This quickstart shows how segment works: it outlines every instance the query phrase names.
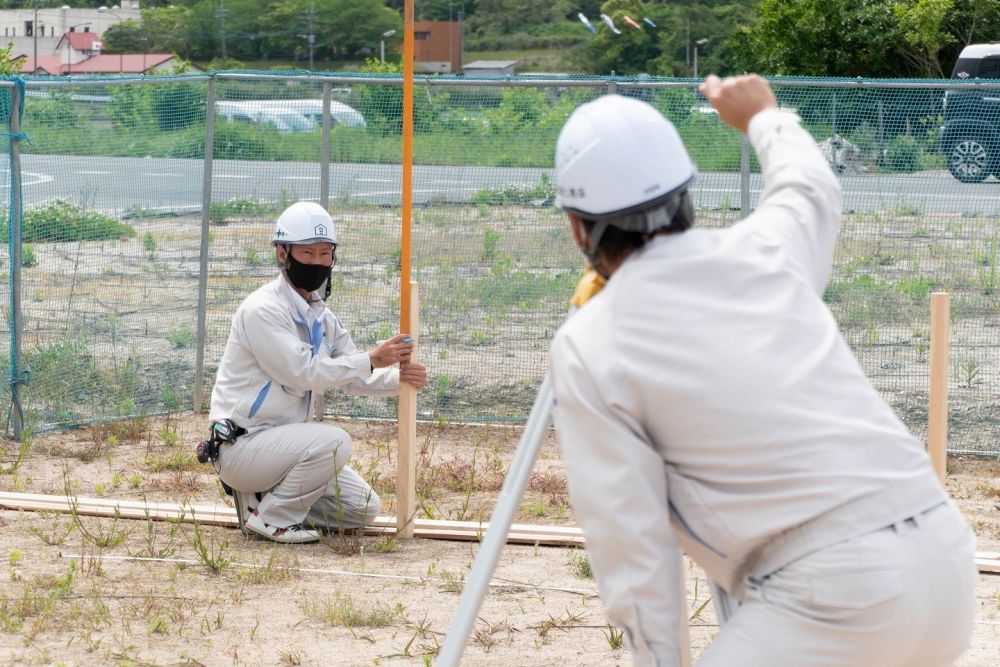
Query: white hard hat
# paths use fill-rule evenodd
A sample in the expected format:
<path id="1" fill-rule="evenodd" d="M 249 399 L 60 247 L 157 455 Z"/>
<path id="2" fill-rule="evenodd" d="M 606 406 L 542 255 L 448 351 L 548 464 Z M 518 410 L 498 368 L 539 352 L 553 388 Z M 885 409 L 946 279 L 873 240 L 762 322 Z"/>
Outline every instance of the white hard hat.
<path id="1" fill-rule="evenodd" d="M 617 95 L 605 95 L 576 109 L 563 127 L 557 141 L 555 169 L 557 191 L 556 206 L 594 220 L 611 218 L 614 225 L 636 231 L 648 232 L 670 224 L 675 205 L 669 215 L 631 216 L 627 214 L 643 210 L 686 190 L 696 176 L 696 170 L 674 126 L 652 106 L 638 100 Z"/>
<path id="2" fill-rule="evenodd" d="M 336 244 L 335 226 L 329 213 L 318 203 L 302 201 L 291 205 L 278 217 L 274 235 L 273 244 L 304 244 L 318 242 L 327 242 Z"/>

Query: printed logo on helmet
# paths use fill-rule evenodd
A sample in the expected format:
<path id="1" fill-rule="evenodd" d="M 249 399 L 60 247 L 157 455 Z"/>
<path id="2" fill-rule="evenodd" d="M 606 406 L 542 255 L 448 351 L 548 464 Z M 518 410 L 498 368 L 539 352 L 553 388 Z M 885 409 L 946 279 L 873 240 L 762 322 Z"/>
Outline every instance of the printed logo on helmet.
<path id="1" fill-rule="evenodd" d="M 276 237 L 280 238 L 288 235 L 286 232 L 280 229 L 278 229 L 275 234 Z"/>
<path id="2" fill-rule="evenodd" d="M 325 225 L 320 224 L 315 227 L 314 232 L 315 236 L 328 236 L 328 232 Z"/>

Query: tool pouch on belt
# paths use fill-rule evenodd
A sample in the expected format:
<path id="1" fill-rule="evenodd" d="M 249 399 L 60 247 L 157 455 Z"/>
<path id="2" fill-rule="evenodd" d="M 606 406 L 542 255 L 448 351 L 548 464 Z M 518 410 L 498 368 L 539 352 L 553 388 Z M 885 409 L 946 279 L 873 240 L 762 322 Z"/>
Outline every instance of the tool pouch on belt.
<path id="1" fill-rule="evenodd" d="M 202 463 L 214 463 L 218 460 L 220 447 L 224 444 L 234 444 L 238 438 L 248 432 L 228 419 L 212 422 L 210 429 L 210 435 L 209 439 L 198 444 L 196 450 L 198 461 Z"/>

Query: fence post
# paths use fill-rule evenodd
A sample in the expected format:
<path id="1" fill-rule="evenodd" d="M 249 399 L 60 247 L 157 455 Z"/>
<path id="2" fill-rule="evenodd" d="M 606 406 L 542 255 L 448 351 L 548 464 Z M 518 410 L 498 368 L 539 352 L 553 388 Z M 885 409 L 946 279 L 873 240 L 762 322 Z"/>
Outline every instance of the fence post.
<path id="1" fill-rule="evenodd" d="M 319 203 L 325 210 L 329 210 L 330 135 L 331 117 L 331 105 L 332 85 L 331 81 L 324 81 L 322 91 L 322 134 L 321 147 Z M 315 402 L 313 416 L 315 420 L 322 421 L 325 414 L 326 396 L 325 391 L 320 393 Z"/>
<path id="2" fill-rule="evenodd" d="M 836 135 L 837 116 L 836 91 L 833 89 L 831 97 L 832 116 L 831 127 L 832 125 L 830 142 L 831 150 L 831 167 L 835 173 L 838 172 L 837 166 L 838 162 L 837 157 L 837 143 L 835 139 Z"/>
<path id="3" fill-rule="evenodd" d="M 617 82 L 612 81 L 607 84 L 607 94 L 612 95 L 617 93 Z"/>
<path id="4" fill-rule="evenodd" d="M 744 217 L 750 214 L 750 146 L 748 137 L 744 134 L 741 139 L 740 160 L 740 197 L 741 215 Z"/>
<path id="5" fill-rule="evenodd" d="M 950 333 L 950 295 L 946 292 L 933 292 L 931 296 L 931 320 L 928 419 L 928 452 L 934 469 L 943 485 L 946 477 L 946 465 L 948 414 L 949 345 Z"/>
<path id="6" fill-rule="evenodd" d="M 20 441 L 23 435 L 23 412 L 21 406 L 21 342 L 20 338 L 21 318 L 22 230 L 22 216 L 23 206 L 21 185 L 20 140 L 17 138 L 20 132 L 20 123 L 19 110 L 21 102 L 21 90 L 16 86 L 10 88 L 9 128 L 11 133 L 10 152 L 11 215 L 10 220 L 10 299 L 11 375 L 10 380 L 12 404 L 11 408 L 13 439 Z"/>
<path id="7" fill-rule="evenodd" d="M 213 161 L 216 79 L 213 75 L 209 78 L 206 102 L 206 123 L 204 151 L 202 206 L 199 271 L 195 374 L 195 381 L 193 395 L 193 412 L 201 412 L 203 400 L 204 362 L 206 340 L 206 326 L 209 232 L 210 209 L 212 200 L 212 173 Z"/>
<path id="8" fill-rule="evenodd" d="M 329 188 L 330 152 L 331 106 L 332 84 L 329 80 L 323 83 L 322 98 L 322 149 L 320 167 L 320 204 L 325 209 L 329 209 Z"/>

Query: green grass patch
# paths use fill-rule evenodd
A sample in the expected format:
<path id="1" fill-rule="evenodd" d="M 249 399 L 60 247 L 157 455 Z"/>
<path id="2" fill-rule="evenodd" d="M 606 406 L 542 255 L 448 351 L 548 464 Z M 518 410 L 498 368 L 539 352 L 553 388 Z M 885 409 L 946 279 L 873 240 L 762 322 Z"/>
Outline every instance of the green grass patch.
<path id="1" fill-rule="evenodd" d="M 24 212 L 22 226 L 23 240 L 28 243 L 82 241 L 119 239 L 123 237 L 133 237 L 137 234 L 133 228 L 103 214 L 93 211 L 88 211 L 63 200 L 54 200 L 41 207 Z M 7 222 L 5 218 L 0 225 L 0 233 L 5 238 L 7 234 Z"/>

